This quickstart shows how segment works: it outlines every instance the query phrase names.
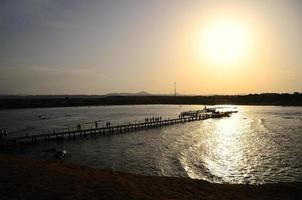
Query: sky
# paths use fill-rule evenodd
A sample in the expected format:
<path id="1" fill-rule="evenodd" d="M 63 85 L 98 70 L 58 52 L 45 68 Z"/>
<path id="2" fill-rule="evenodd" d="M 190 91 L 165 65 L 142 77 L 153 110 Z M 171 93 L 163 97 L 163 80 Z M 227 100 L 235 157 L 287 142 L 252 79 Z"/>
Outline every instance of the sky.
<path id="1" fill-rule="evenodd" d="M 286 0 L 223 1 L 181 0 L 71 0 L 0 0 L 0 94 L 103 94 L 115 92 L 135 92 L 144 91 L 157 94 L 170 94 L 174 92 L 174 81 L 177 85 L 177 92 L 183 94 L 243 94 L 269 92 L 302 92 L 302 1 Z"/>

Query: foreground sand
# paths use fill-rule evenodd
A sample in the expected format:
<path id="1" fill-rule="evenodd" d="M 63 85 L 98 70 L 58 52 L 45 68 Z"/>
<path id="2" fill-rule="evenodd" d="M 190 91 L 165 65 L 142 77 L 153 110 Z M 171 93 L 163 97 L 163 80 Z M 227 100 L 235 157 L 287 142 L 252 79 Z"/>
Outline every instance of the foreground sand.
<path id="1" fill-rule="evenodd" d="M 36 200 L 65 199 L 161 199 L 302 199 L 302 183 L 272 184 L 257 186 L 246 185 L 214 184 L 199 180 L 194 180 L 186 178 L 158 177 L 151 177 L 122 173 L 103 171 L 81 166 L 56 162 L 33 160 L 27 158 L 19 157 L 6 156 L 0 155 L 0 199 L 6 200 L 13 199 L 32 199 Z"/>

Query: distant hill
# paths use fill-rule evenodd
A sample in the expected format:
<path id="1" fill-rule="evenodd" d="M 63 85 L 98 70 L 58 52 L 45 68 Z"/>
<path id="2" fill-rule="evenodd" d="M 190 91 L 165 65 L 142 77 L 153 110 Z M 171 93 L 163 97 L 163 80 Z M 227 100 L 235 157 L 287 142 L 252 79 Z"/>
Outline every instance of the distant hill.
<path id="1" fill-rule="evenodd" d="M 183 96 L 161 95 L 153 95 L 143 92 L 137 93 L 115 93 L 104 95 L 53 95 L 19 96 L 12 95 L 8 96 L 0 96 L 0 109 L 25 108 L 52 107 L 88 106 L 113 105 L 132 105 L 155 104 L 172 104 L 177 105 L 181 104 L 194 105 L 212 105 L 223 104 L 246 105 L 268 105 L 291 106 L 302 106 L 302 93 L 297 92 L 292 94 L 284 93 L 280 94 L 276 93 L 250 94 L 246 95 L 222 95 L 200 96 Z"/>
<path id="2" fill-rule="evenodd" d="M 18 99 L 31 98 L 35 99 L 37 98 L 41 99 L 41 98 L 45 99 L 50 98 L 63 98 L 67 97 L 72 98 L 99 98 L 111 96 L 150 96 L 154 95 L 143 91 L 142 92 L 132 93 L 110 93 L 102 95 L 88 95 L 84 94 L 72 95 L 68 94 L 52 95 L 28 95 L 24 94 L 16 95 L 0 95 L 0 99 L 11 99 L 13 98 Z"/>
<path id="3" fill-rule="evenodd" d="M 111 93 L 100 95 L 94 95 L 80 94 L 74 95 L 69 94 L 51 95 L 29 95 L 25 94 L 7 95 L 0 95 L 0 99 L 29 99 L 27 98 L 34 99 L 44 99 L 63 98 L 102 98 L 112 96 L 174 96 L 171 94 L 153 94 L 143 91 L 135 93 Z"/>
<path id="4" fill-rule="evenodd" d="M 132 93 L 109 93 L 103 96 L 152 96 L 153 94 L 148 93 L 144 91 L 140 91 L 142 92 Z"/>

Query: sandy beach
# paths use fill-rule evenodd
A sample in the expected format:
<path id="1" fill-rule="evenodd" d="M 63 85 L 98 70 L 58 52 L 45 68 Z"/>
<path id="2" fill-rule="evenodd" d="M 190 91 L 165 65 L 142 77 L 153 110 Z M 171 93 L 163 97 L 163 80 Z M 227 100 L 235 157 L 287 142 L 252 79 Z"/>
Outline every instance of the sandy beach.
<path id="1" fill-rule="evenodd" d="M 19 157 L 0 155 L 0 199 L 66 199 L 240 199 L 244 200 L 251 199 L 301 199 L 302 195 L 302 183 L 288 183 L 257 185 L 249 185 L 215 184 L 200 180 L 195 180 L 187 178 L 165 177 L 151 177 L 124 173 L 104 171 L 82 166 L 51 161 L 35 160 L 23 157 Z"/>

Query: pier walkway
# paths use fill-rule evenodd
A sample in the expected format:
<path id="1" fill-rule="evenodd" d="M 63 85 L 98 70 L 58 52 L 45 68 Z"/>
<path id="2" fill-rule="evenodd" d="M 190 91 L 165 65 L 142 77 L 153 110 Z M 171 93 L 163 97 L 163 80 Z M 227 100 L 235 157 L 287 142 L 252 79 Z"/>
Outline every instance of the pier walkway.
<path id="1" fill-rule="evenodd" d="M 94 128 L 90 128 L 82 129 L 79 127 L 76 129 L 71 130 L 55 131 L 51 133 L 39 134 L 24 136 L 17 136 L 9 138 L 3 137 L 0 138 L 0 146 L 8 146 L 22 144 L 33 144 L 39 141 L 61 141 L 67 139 L 74 139 L 77 137 L 83 137 L 103 135 L 107 135 L 124 133 L 136 131 L 146 129 L 156 128 L 170 125 L 203 120 L 211 118 L 216 118 L 227 117 L 231 115 L 224 112 L 217 112 L 215 113 L 205 113 L 201 115 L 183 116 L 179 114 L 179 118 L 169 119 L 163 119 L 159 118 L 156 120 L 145 120 L 145 122 L 138 122 L 120 125 L 110 126 L 110 122 L 106 127 Z"/>

